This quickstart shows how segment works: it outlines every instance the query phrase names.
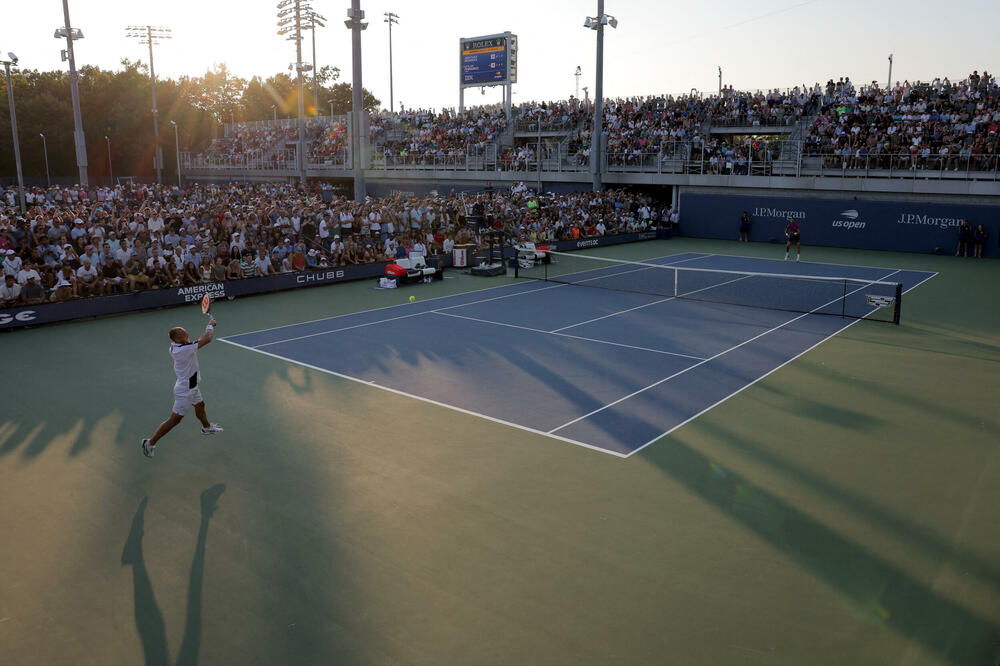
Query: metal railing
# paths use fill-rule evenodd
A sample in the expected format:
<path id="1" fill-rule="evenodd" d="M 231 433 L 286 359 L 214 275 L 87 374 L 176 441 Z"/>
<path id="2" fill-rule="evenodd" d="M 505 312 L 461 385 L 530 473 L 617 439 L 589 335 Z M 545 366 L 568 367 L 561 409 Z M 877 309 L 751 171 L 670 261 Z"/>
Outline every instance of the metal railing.
<path id="1" fill-rule="evenodd" d="M 443 154 L 427 152 L 402 151 L 398 153 L 384 150 L 371 152 L 370 168 L 376 170 L 433 170 L 456 171 L 496 171 L 498 163 L 496 144 L 491 144 L 481 148 L 467 147 L 464 154 Z"/>
<path id="2" fill-rule="evenodd" d="M 750 130 L 756 127 L 783 127 L 794 128 L 798 117 L 793 109 L 790 113 L 773 116 L 769 114 L 749 114 L 743 113 L 733 114 L 729 113 L 717 114 L 709 114 L 708 119 L 712 127 L 722 127 L 727 128 L 744 127 Z"/>
<path id="3" fill-rule="evenodd" d="M 297 127 L 297 118 L 280 118 L 276 120 L 241 121 L 236 123 L 223 123 L 224 137 L 232 137 L 236 129 L 262 130 L 274 128 L 287 129 L 293 129 Z M 306 116 L 305 121 L 305 127 L 321 123 L 325 124 L 348 123 L 348 117 L 344 115 L 320 115 L 318 116 Z"/>
<path id="4" fill-rule="evenodd" d="M 912 156 L 907 154 L 873 154 L 861 156 L 807 155 L 796 142 L 771 142 L 751 149 L 747 146 L 729 146 L 725 152 L 706 148 L 699 142 L 669 142 L 655 152 L 608 151 L 603 169 L 608 173 L 780 176 L 945 180 L 1000 180 L 1000 155 L 947 155 Z M 578 173 L 589 171 L 589 153 L 584 150 L 568 150 L 565 144 L 544 147 L 540 156 L 534 151 L 519 159 L 515 151 L 499 151 L 494 143 L 484 148 L 468 148 L 464 154 L 413 153 L 389 154 L 383 151 L 373 151 L 370 166 L 372 170 L 435 171 Z M 209 169 L 223 171 L 285 170 L 292 173 L 296 165 L 294 149 L 283 149 L 268 155 L 257 154 L 211 157 L 181 153 L 182 170 Z M 325 158 L 309 157 L 307 166 L 314 169 L 351 167 L 350 151 L 346 150 Z"/>
<path id="5" fill-rule="evenodd" d="M 575 131 L 576 127 L 575 120 L 559 118 L 557 119 L 519 119 L 515 121 L 514 126 L 515 133 L 535 133 L 542 132 L 546 133 Z"/>
<path id="6" fill-rule="evenodd" d="M 810 176 L 865 178 L 893 178 L 969 180 L 1000 180 L 1000 155 L 947 155 L 933 154 L 924 156 L 905 153 L 877 153 L 858 155 L 811 154 L 807 151 L 802 158 L 802 174 Z"/>

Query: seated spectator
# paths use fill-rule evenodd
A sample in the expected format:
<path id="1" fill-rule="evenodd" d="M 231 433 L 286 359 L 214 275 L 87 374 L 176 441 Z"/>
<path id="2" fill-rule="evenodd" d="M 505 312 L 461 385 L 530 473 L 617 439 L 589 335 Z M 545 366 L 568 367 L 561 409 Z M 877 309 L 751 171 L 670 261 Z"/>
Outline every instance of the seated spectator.
<path id="1" fill-rule="evenodd" d="M 16 282 L 14 274 L 6 274 L 4 277 L 4 284 L 0 286 L 0 307 L 5 308 L 13 307 L 21 303 L 21 297 L 22 287 Z"/>
<path id="2" fill-rule="evenodd" d="M 83 265 L 76 270 L 77 282 L 77 292 L 75 296 L 84 297 L 100 293 L 99 286 L 99 271 L 92 263 L 89 257 L 83 258 Z"/>

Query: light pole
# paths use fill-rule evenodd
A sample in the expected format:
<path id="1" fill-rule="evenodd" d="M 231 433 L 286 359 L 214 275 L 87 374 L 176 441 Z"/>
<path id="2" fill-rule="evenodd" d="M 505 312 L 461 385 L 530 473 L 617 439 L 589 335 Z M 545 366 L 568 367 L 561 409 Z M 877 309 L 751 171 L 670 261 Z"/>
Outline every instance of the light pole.
<path id="1" fill-rule="evenodd" d="M 892 86 L 891 82 L 892 76 L 893 54 L 889 54 L 888 58 L 889 64 L 889 70 L 887 86 L 887 91 L 891 90 Z"/>
<path id="2" fill-rule="evenodd" d="M 722 70 L 721 66 L 718 66 L 718 76 L 719 80 L 718 91 L 719 96 L 721 97 L 722 91 Z"/>
<path id="3" fill-rule="evenodd" d="M 334 113 L 334 112 L 334 99 L 327 100 L 330 108 L 330 116 L 332 120 Z"/>
<path id="4" fill-rule="evenodd" d="M 49 164 L 47 154 L 47 144 L 45 135 L 42 132 L 38 135 L 41 137 L 43 144 L 43 150 L 46 172 L 47 188 L 51 188 L 51 184 L 49 168 Z"/>
<path id="5" fill-rule="evenodd" d="M 277 107 L 276 105 L 272 105 L 271 108 L 272 108 L 273 116 L 273 120 L 275 123 L 277 118 L 276 113 Z"/>
<path id="6" fill-rule="evenodd" d="M 362 78 L 361 32 L 368 27 L 368 23 L 364 21 L 365 13 L 360 8 L 360 0 L 352 0 L 351 7 L 347 13 L 348 18 L 345 22 L 345 26 L 352 31 L 352 156 L 354 176 L 354 189 L 355 201 L 360 202 L 364 201 L 366 194 L 363 167 L 363 151 L 365 144 L 361 136 L 362 126 L 361 117 L 364 112 Z"/>
<path id="7" fill-rule="evenodd" d="M 23 215 L 26 211 L 22 171 L 15 108 L 13 94 L 11 74 L 11 66 L 17 66 L 18 58 L 14 53 L 8 51 L 8 59 L 1 61 L 5 67 L 8 98 L 9 102 L 11 123 L 16 169 L 18 182 L 20 210 Z"/>
<path id="8" fill-rule="evenodd" d="M 574 73 L 575 81 L 575 99 L 579 99 L 580 82 L 580 78 L 582 74 L 582 70 L 580 66 L 577 66 Z"/>
<path id="9" fill-rule="evenodd" d="M 593 191 L 598 192 L 602 190 L 603 150 L 603 53 L 604 31 L 605 25 L 610 25 L 613 29 L 617 27 L 618 22 L 615 17 L 604 13 L 604 0 L 598 0 L 598 9 L 596 17 L 587 17 L 583 27 L 597 31 L 595 98 L 590 158 L 593 177 Z"/>
<path id="10" fill-rule="evenodd" d="M 393 64 L 392 41 L 392 26 L 399 23 L 399 16 L 392 12 L 384 12 L 384 22 L 389 24 L 389 56 L 390 90 L 390 102 L 389 109 L 391 113 L 394 109 L 393 82 Z"/>
<path id="11" fill-rule="evenodd" d="M 74 140 L 77 164 L 79 172 L 79 184 L 85 187 L 89 184 L 87 170 L 88 164 L 85 138 L 80 109 L 78 83 L 78 75 L 76 68 L 73 41 L 85 38 L 82 31 L 71 27 L 68 5 L 68 0 L 63 0 L 64 20 L 64 27 L 56 29 L 54 37 L 58 39 L 65 39 L 68 47 L 62 51 L 62 60 L 69 62 L 70 83 L 73 113 L 74 117 Z"/>
<path id="12" fill-rule="evenodd" d="M 318 115 L 318 89 L 317 78 L 318 66 L 316 60 L 316 31 L 317 27 L 325 27 L 326 18 L 314 11 L 311 7 L 307 7 L 303 13 L 305 20 L 302 28 L 311 31 L 312 43 L 313 86 L 313 113 Z"/>
<path id="13" fill-rule="evenodd" d="M 287 40 L 296 42 L 296 62 L 291 64 L 288 68 L 296 70 L 298 93 L 297 141 L 296 156 L 297 170 L 299 174 L 300 183 L 304 186 L 306 182 L 306 174 L 304 140 L 304 97 L 302 77 L 303 71 L 308 71 L 309 66 L 302 62 L 302 45 L 303 13 L 312 9 L 302 0 L 282 0 L 277 4 L 278 12 L 278 36 L 288 35 Z"/>
<path id="14" fill-rule="evenodd" d="M 153 51 L 153 46 L 159 44 L 163 40 L 172 38 L 171 29 L 146 25 L 144 26 L 129 26 L 126 33 L 126 37 L 138 39 L 140 44 L 149 46 L 151 92 L 152 96 L 152 108 L 154 139 L 154 164 L 156 172 L 157 184 L 162 184 L 162 151 L 159 140 L 158 125 L 158 112 L 156 98 L 155 73 Z"/>
<path id="15" fill-rule="evenodd" d="M 109 136 L 105 135 L 104 137 L 106 141 L 107 145 L 108 159 L 109 172 L 109 176 L 111 183 L 111 187 L 114 188 L 114 181 L 112 163 L 111 149 L 110 140 Z"/>
<path id="16" fill-rule="evenodd" d="M 179 141 L 178 126 L 175 121 L 171 120 L 170 123 L 173 126 L 175 135 L 175 149 L 176 161 L 177 175 L 178 187 L 180 187 L 182 183 L 181 176 L 181 166 L 179 146 Z"/>

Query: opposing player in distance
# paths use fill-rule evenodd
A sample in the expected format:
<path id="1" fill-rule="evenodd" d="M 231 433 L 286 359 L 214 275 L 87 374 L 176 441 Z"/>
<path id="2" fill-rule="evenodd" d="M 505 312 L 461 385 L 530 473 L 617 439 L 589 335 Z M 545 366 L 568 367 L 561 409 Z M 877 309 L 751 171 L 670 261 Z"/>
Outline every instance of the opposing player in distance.
<path id="1" fill-rule="evenodd" d="M 141 445 L 143 454 L 148 457 L 154 457 L 157 442 L 182 420 L 190 406 L 194 406 L 195 414 L 202 425 L 202 433 L 208 435 L 223 432 L 223 428 L 217 424 L 211 423 L 207 418 L 205 404 L 200 391 L 201 378 L 197 355 L 197 350 L 211 342 L 216 321 L 213 316 L 201 337 L 196 341 L 192 341 L 188 332 L 182 327 L 174 327 L 169 332 L 171 343 L 169 351 L 173 360 L 176 379 L 174 387 L 174 404 L 170 416 L 160 424 L 151 438 L 142 439 Z"/>
<path id="2" fill-rule="evenodd" d="M 788 218 L 788 225 L 786 226 L 785 233 L 787 239 L 786 246 L 785 260 L 789 259 L 790 249 L 794 243 L 797 252 L 796 261 L 800 260 L 801 253 L 800 240 L 801 233 L 800 226 L 794 218 Z"/>

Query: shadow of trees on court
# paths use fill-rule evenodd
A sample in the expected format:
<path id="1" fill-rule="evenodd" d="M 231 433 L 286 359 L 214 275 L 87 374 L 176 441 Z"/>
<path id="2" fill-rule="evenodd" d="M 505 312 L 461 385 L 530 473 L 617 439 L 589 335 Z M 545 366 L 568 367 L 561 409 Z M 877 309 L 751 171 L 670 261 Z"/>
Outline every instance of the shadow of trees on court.
<path id="1" fill-rule="evenodd" d="M 153 586 L 145 564 L 142 545 L 144 533 L 145 512 L 149 498 L 143 497 L 135 513 L 129 534 L 124 545 L 121 558 L 121 566 L 131 566 L 133 575 L 134 618 L 142 645 L 146 666 L 166 666 L 168 659 L 165 624 L 162 613 L 156 601 Z M 227 487 L 223 484 L 217 484 L 200 493 L 201 522 L 189 577 L 184 634 L 177 661 L 178 666 L 192 666 L 197 665 L 202 633 L 202 599 L 206 546 L 209 522 L 215 511 L 218 500 Z"/>
<path id="2" fill-rule="evenodd" d="M 730 449 L 745 455 L 809 489 L 809 492 L 823 496 L 848 510 L 851 514 L 875 524 L 878 528 L 907 542 L 913 547 L 921 549 L 931 556 L 943 560 L 954 560 L 959 564 L 965 574 L 975 576 L 983 583 L 1000 593 L 1000 568 L 995 564 L 957 547 L 948 540 L 930 529 L 920 525 L 906 516 L 878 505 L 871 500 L 840 487 L 823 475 L 787 459 L 754 442 L 747 436 L 725 427 L 716 420 L 706 419 L 699 423 L 699 428 L 713 435 L 713 440 Z"/>
<path id="3" fill-rule="evenodd" d="M 19 451 L 22 462 L 31 462 L 50 449 L 62 452 L 69 458 L 75 458 L 97 444 L 105 442 L 120 444 L 119 438 L 125 418 L 123 412 L 113 409 L 103 415 L 96 417 L 92 415 L 65 418 L 53 417 L 32 423 L 28 423 L 11 420 L 0 423 L 0 459 Z"/>
<path id="4" fill-rule="evenodd" d="M 854 602 L 868 618 L 902 634 L 949 663 L 975 665 L 988 663 L 1000 638 L 1000 629 L 990 620 L 944 596 L 864 547 L 821 523 L 743 476 L 724 467 L 675 438 L 661 446 L 650 447 L 640 455 L 664 474 L 682 485 L 737 523 Z M 739 435 L 727 432 L 727 437 L 739 441 Z M 746 446 L 741 442 L 732 446 Z"/>

